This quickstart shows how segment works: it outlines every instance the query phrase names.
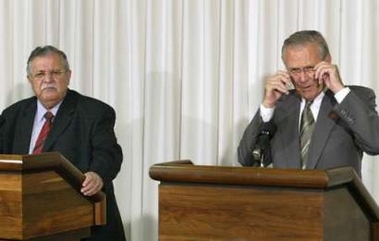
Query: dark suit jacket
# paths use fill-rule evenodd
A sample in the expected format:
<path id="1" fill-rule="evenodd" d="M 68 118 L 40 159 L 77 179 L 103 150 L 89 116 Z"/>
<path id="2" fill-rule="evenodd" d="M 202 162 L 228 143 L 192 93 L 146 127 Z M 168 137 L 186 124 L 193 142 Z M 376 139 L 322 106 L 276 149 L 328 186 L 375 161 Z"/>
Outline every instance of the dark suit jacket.
<path id="1" fill-rule="evenodd" d="M 379 154 L 379 118 L 376 111 L 375 94 L 372 90 L 364 87 L 356 86 L 350 86 L 351 91 L 339 105 L 331 91 L 326 91 L 320 107 L 309 149 L 309 155 L 307 164 L 307 168 L 312 169 L 326 169 L 343 166 L 350 166 L 354 168 L 359 175 L 361 175 L 361 163 L 363 152 L 370 154 Z M 274 167 L 283 168 L 300 168 L 299 120 L 301 98 L 293 91 L 288 95 L 282 96 L 278 102 L 271 122 L 276 125 L 277 129 L 275 134 L 270 141 L 272 161 Z M 254 148 L 263 123 L 259 109 L 245 131 L 238 147 L 238 159 L 241 164 L 245 166 L 252 164 L 252 152 Z"/>
<path id="2" fill-rule="evenodd" d="M 120 169 L 123 157 L 121 148 L 117 143 L 114 131 L 115 117 L 115 112 L 110 106 L 98 100 L 84 96 L 72 90 L 69 90 L 59 109 L 53 122 L 53 126 L 45 143 L 43 152 L 58 151 L 75 165 L 79 169 L 83 172 L 93 171 L 100 175 L 104 182 L 104 186 L 103 190 L 107 196 L 107 225 L 93 228 L 93 234 L 90 240 L 125 240 L 123 228 L 118 208 L 116 203 L 112 181 L 116 176 Z M 20 101 L 5 109 L 1 115 L 0 142 L 1 153 L 6 154 L 28 154 L 34 118 L 37 107 L 37 97 L 32 97 Z"/>

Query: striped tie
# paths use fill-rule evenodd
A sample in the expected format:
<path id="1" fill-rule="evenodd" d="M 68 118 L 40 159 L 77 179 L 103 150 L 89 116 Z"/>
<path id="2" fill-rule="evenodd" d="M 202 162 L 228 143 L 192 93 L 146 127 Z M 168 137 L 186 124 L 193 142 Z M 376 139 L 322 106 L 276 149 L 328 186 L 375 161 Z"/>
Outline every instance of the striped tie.
<path id="1" fill-rule="evenodd" d="M 44 114 L 45 122 L 40 132 L 34 147 L 33 154 L 38 154 L 42 152 L 44 144 L 45 141 L 51 128 L 54 115 L 50 112 L 49 111 Z"/>
<path id="2" fill-rule="evenodd" d="M 300 131 L 300 137 L 301 157 L 301 165 L 302 169 L 305 169 L 306 167 L 308 156 L 308 151 L 314 127 L 314 120 L 310 107 L 312 103 L 313 102 L 306 102 L 301 118 Z"/>

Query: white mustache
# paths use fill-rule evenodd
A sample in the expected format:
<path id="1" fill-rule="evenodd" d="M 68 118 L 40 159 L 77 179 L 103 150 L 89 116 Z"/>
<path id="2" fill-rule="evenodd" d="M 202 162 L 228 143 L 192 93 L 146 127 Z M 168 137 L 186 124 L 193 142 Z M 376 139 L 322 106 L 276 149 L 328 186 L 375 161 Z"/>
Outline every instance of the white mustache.
<path id="1" fill-rule="evenodd" d="M 44 85 L 40 87 L 42 88 L 41 89 L 42 91 L 46 89 L 53 89 L 57 90 L 57 89 L 55 85 Z"/>

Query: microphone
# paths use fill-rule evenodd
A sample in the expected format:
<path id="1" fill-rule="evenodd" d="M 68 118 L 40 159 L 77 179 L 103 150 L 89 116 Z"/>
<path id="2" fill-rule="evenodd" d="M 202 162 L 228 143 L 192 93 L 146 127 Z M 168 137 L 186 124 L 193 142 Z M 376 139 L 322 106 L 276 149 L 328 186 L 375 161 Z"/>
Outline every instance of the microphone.
<path id="1" fill-rule="evenodd" d="M 252 153 L 254 160 L 254 166 L 261 165 L 262 163 L 262 154 L 268 153 L 270 152 L 266 152 L 266 150 L 269 146 L 269 142 L 271 138 L 272 138 L 276 131 L 276 127 L 273 123 L 269 122 L 265 122 L 262 126 L 260 134 L 258 135 L 256 144 L 254 149 Z M 266 156 L 264 162 L 265 166 L 269 165 L 271 162 L 271 156 Z"/>

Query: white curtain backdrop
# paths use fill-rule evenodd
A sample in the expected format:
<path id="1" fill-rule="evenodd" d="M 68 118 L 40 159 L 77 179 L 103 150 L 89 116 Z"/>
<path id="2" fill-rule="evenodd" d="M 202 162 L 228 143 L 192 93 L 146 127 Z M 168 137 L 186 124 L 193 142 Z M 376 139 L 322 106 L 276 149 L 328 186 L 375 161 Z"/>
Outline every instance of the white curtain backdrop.
<path id="1" fill-rule="evenodd" d="M 329 43 L 334 63 L 338 64 L 342 78 L 346 84 L 364 85 L 373 88 L 379 94 L 378 76 L 379 36 L 379 2 L 375 0 L 306 0 L 85 0 L 0 0 L 0 89 L 0 109 L 32 94 L 25 72 L 27 58 L 34 47 L 49 44 L 57 46 L 67 53 L 73 72 L 71 88 L 106 102 L 117 110 L 116 132 L 124 153 L 124 161 L 122 170 L 115 181 L 117 196 L 128 238 L 133 241 L 158 241 L 158 183 L 149 177 L 149 168 L 156 163 L 181 159 L 191 159 L 195 164 L 239 166 L 236 156 L 236 150 L 243 131 L 261 102 L 265 77 L 283 68 L 280 58 L 280 50 L 283 40 L 292 32 L 302 29 L 315 29 L 321 31 Z M 363 165 L 363 181 L 375 200 L 379 203 L 379 157 L 364 156 Z"/>

